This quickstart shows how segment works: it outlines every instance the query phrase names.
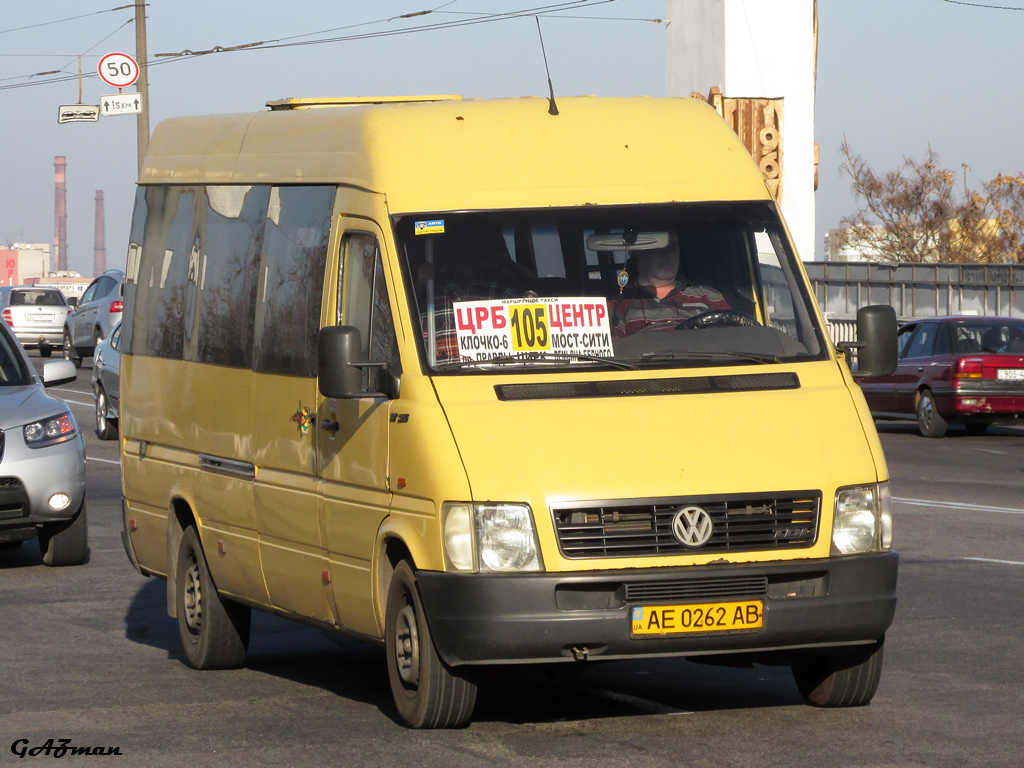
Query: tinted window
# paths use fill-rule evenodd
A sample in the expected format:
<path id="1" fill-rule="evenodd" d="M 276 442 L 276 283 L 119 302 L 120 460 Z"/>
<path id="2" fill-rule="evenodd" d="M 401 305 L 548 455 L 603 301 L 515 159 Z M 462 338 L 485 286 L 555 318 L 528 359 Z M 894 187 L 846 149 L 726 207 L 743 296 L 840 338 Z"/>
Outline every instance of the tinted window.
<path id="1" fill-rule="evenodd" d="M 97 298 L 99 287 L 99 279 L 91 283 L 83 295 L 80 301 L 80 305 L 83 305 Z"/>
<path id="2" fill-rule="evenodd" d="M 906 358 L 916 358 L 925 357 L 931 355 L 937 328 L 937 323 L 923 323 L 918 332 L 911 341 L 907 349 Z"/>
<path id="3" fill-rule="evenodd" d="M 20 290 L 11 292 L 10 301 L 10 306 L 30 306 L 34 305 L 51 306 L 62 306 L 66 305 L 63 295 L 59 291 L 53 290 Z"/>
<path id="4" fill-rule="evenodd" d="M 191 188 L 165 187 L 149 187 L 145 195 L 149 213 L 137 275 L 135 322 L 132 332 L 132 353 L 181 359 L 183 351 L 183 327 L 186 285 L 190 255 L 193 247 L 192 224 L 192 211 L 194 192 Z"/>
<path id="5" fill-rule="evenodd" d="M 342 273 L 339 277 L 339 296 L 343 297 L 339 321 L 359 329 L 364 359 L 373 362 L 391 363 L 396 350 L 395 334 L 379 245 L 375 236 L 369 233 L 356 232 L 345 234 L 342 247 Z M 378 391 L 381 387 L 374 377 L 378 369 L 364 369 L 364 389 Z"/>
<path id="6" fill-rule="evenodd" d="M 29 375 L 25 367 L 16 343 L 5 327 L 0 330 L 0 386 L 18 386 L 30 383 Z"/>
<path id="7" fill-rule="evenodd" d="M 898 357 L 902 358 L 906 356 L 906 352 L 910 341 L 918 327 L 919 326 L 915 324 L 902 327 L 898 333 L 897 341 Z"/>
<path id="8" fill-rule="evenodd" d="M 931 354 L 935 356 L 951 354 L 952 351 L 950 341 L 950 325 L 943 323 L 935 325 L 935 340 Z"/>
<path id="9" fill-rule="evenodd" d="M 136 192 L 135 206 L 132 221 L 129 245 L 127 254 L 124 290 L 124 309 L 121 326 L 125 349 L 132 350 L 132 336 L 135 322 L 134 318 L 137 295 L 137 282 L 148 211 L 146 200 L 147 194 L 147 187 L 139 187 Z"/>
<path id="10" fill-rule="evenodd" d="M 253 331 L 259 259 L 270 190 L 267 186 L 255 187 L 207 187 L 203 196 L 206 205 L 201 207 L 202 214 L 197 226 L 201 246 L 190 271 L 190 290 L 195 291 L 198 319 L 194 359 L 206 363 L 248 368 L 252 363 Z"/>
<path id="11" fill-rule="evenodd" d="M 276 187 L 271 189 L 260 265 L 254 369 L 261 372 L 311 377 L 316 375 L 316 337 L 319 330 L 323 280 L 335 191 L 335 187 L 317 186 L 313 187 Z"/>

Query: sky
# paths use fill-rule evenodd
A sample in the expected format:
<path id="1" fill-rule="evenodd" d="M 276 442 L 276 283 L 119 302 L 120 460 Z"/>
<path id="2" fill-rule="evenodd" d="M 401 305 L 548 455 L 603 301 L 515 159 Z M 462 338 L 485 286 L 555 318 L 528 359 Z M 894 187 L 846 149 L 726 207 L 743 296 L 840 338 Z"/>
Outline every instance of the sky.
<path id="1" fill-rule="evenodd" d="M 286 97 L 457 94 L 470 98 L 546 95 L 547 79 L 535 15 L 539 16 L 555 95 L 665 95 L 664 0 L 337 0 L 149 0 L 147 16 L 151 127 L 170 116 L 261 110 L 267 101 Z M 840 169 L 843 137 L 877 172 L 895 168 L 903 157 L 921 158 L 931 146 L 947 168 L 969 165 L 968 183 L 975 188 L 998 173 L 1024 172 L 1021 42 L 1024 37 L 1024 0 L 820 0 L 815 135 L 820 151 L 814 254 L 802 253 L 803 259 L 823 258 L 823 235 L 858 206 Z M 91 277 L 96 190 L 104 191 L 107 265 L 124 264 L 137 172 L 136 117 L 105 117 L 94 123 L 57 124 L 58 107 L 79 102 L 77 76 L 79 55 L 82 62 L 82 104 L 98 104 L 100 96 L 117 92 L 95 74 L 100 56 L 116 51 L 135 55 L 134 11 L 117 7 L 131 0 L 2 0 L 0 14 L 0 244 L 54 241 L 54 156 L 67 157 L 68 267 Z M 258 43 L 265 46 L 198 56 L 159 56 Z M 501 20 L 470 24 L 493 14 L 510 14 Z"/>

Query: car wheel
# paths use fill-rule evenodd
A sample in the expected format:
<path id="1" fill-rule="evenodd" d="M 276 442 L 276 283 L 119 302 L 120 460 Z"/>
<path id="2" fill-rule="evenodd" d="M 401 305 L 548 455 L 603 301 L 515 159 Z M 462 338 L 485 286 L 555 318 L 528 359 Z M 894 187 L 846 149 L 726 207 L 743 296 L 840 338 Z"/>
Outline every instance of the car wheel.
<path id="1" fill-rule="evenodd" d="M 794 678 L 802 696 L 808 704 L 817 707 L 850 707 L 863 706 L 869 703 L 877 690 L 883 666 L 884 636 L 874 645 L 845 656 L 808 658 L 792 667 Z"/>
<path id="2" fill-rule="evenodd" d="M 69 332 L 65 328 L 63 340 L 63 347 L 65 359 L 72 361 L 76 368 L 81 368 L 82 363 L 82 359 L 78 354 L 73 344 Z"/>
<path id="3" fill-rule="evenodd" d="M 989 422 L 966 422 L 964 425 L 969 435 L 983 435 L 991 425 Z"/>
<path id="4" fill-rule="evenodd" d="M 98 386 L 95 398 L 95 407 L 96 433 L 100 440 L 111 440 L 117 438 L 117 429 L 116 420 L 109 419 L 107 415 L 108 411 L 108 404 L 106 394 L 102 386 Z"/>
<path id="5" fill-rule="evenodd" d="M 79 565 L 86 561 L 88 553 L 88 525 L 85 499 L 71 520 L 41 525 L 38 535 L 39 544 L 44 565 L 57 567 Z"/>
<path id="6" fill-rule="evenodd" d="M 44 347 L 40 347 L 39 350 L 40 357 L 47 358 L 51 357 L 52 349 L 48 346 Z"/>
<path id="7" fill-rule="evenodd" d="M 453 728 L 468 725 L 475 703 L 477 685 L 452 673 L 437 655 L 419 596 L 415 575 L 408 561 L 401 561 L 395 568 L 388 593 L 385 621 L 386 658 L 391 688 L 400 719 L 410 728 Z"/>
<path id="8" fill-rule="evenodd" d="M 221 599 L 212 580 L 198 535 L 194 527 L 189 525 L 185 530 L 180 543 L 176 567 L 176 609 L 181 640 L 187 660 L 195 669 L 221 669 L 241 666 L 246 656 L 250 632 L 251 609 L 233 602 Z"/>
<path id="9" fill-rule="evenodd" d="M 917 406 L 917 419 L 919 430 L 922 436 L 932 438 L 940 438 L 946 433 L 948 425 L 945 419 L 939 414 L 934 397 L 930 390 L 926 389 L 920 393 Z"/>

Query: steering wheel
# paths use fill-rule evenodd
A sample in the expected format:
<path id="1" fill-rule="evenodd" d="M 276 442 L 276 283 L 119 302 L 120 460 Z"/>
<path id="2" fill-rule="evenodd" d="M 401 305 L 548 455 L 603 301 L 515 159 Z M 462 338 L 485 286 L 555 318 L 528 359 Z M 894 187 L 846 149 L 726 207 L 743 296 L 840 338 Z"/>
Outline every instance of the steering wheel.
<path id="1" fill-rule="evenodd" d="M 684 321 L 677 326 L 678 329 L 703 329 L 717 326 L 724 327 L 733 327 L 756 326 L 760 325 L 755 318 L 743 312 L 732 310 L 713 310 L 699 314 Z"/>

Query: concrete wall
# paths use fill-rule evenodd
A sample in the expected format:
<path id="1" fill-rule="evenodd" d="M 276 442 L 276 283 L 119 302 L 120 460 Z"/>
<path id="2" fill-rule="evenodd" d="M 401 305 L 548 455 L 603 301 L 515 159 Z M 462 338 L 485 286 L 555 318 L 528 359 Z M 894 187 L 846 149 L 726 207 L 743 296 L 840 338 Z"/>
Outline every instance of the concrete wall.
<path id="1" fill-rule="evenodd" d="M 666 32 L 666 93 L 670 96 L 686 96 L 693 91 L 707 95 L 712 86 L 720 86 L 724 97 L 745 98 L 783 98 L 782 209 L 801 257 L 811 260 L 815 252 L 814 155 L 814 67 L 813 0 L 666 0 L 666 18 L 671 20 Z"/>

